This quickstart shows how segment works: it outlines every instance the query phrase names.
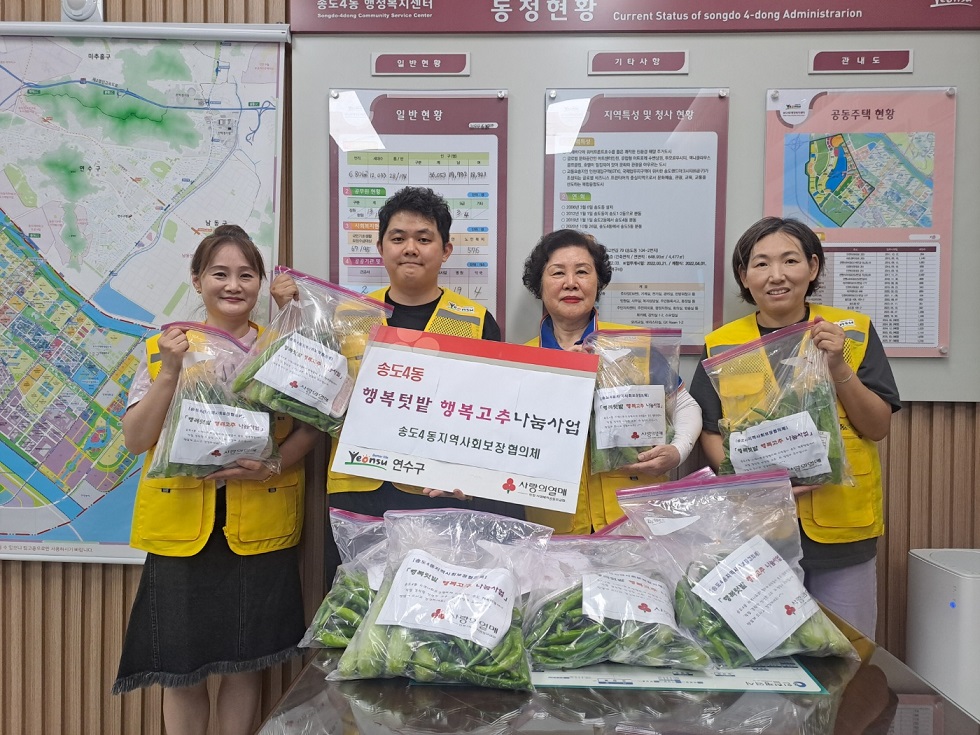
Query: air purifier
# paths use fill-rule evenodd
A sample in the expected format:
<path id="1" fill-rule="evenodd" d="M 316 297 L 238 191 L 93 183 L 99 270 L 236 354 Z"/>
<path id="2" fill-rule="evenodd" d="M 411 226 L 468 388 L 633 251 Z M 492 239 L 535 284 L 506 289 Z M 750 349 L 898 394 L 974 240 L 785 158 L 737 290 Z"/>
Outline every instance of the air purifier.
<path id="1" fill-rule="evenodd" d="M 909 552 L 908 573 L 906 662 L 917 674 L 976 719 L 980 721 L 980 549 L 917 549 Z"/>

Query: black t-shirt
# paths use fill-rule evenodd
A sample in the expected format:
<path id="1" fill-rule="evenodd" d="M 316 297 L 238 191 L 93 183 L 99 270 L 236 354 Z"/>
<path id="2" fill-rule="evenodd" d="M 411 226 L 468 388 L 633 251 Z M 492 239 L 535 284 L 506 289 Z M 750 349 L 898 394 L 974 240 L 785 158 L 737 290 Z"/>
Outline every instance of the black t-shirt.
<path id="1" fill-rule="evenodd" d="M 842 568 L 872 560 L 876 556 L 877 538 L 872 538 L 858 541 L 833 544 L 815 542 L 807 537 L 801 526 L 801 542 L 803 554 L 801 565 L 805 570 L 813 570 Z M 901 404 L 897 386 L 881 342 L 872 324 L 869 330 L 867 351 L 857 371 L 858 379 L 891 406 L 893 413 L 901 409 Z M 719 434 L 718 423 L 722 416 L 721 401 L 700 360 L 694 374 L 689 392 L 701 407 L 703 430 Z M 760 335 L 773 333 L 777 328 L 767 328 L 759 325 Z M 706 346 L 701 355 L 702 362 L 707 356 Z M 809 320 L 809 308 L 807 312 L 802 322 Z"/>
<path id="2" fill-rule="evenodd" d="M 390 298 L 390 290 L 385 292 L 385 302 L 393 307 L 393 314 L 387 321 L 388 325 L 395 327 L 423 331 L 431 318 L 442 296 L 423 305 L 408 306 L 397 303 Z M 501 334 L 500 329 L 491 313 L 487 311 L 484 321 L 482 339 L 493 341 L 501 341 Z"/>

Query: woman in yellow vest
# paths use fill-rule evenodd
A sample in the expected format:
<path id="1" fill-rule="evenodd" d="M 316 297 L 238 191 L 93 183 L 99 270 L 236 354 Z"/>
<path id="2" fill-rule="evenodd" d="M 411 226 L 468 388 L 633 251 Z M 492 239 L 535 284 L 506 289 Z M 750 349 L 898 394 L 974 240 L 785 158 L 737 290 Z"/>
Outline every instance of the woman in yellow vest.
<path id="1" fill-rule="evenodd" d="M 753 224 L 737 241 L 731 266 L 743 300 L 758 307 L 756 312 L 729 323 L 707 335 L 703 357 L 713 356 L 796 322 L 812 320 L 813 343 L 827 354 L 831 374 L 836 384 L 840 422 L 849 466 L 856 486 L 823 485 L 795 488 L 802 535 L 805 586 L 819 601 L 873 639 L 877 614 L 875 558 L 878 537 L 884 532 L 881 473 L 876 443 L 889 433 L 891 414 L 901 408 L 897 387 L 880 340 L 867 315 L 807 302 L 817 286 L 826 260 L 818 236 L 802 222 L 769 216 Z M 722 401 L 699 363 L 692 381 L 691 393 L 702 407 L 704 428 L 700 441 L 710 463 L 716 470 L 725 455 L 717 422 L 722 418 Z M 753 376 L 743 376 L 720 387 L 729 403 L 752 391 L 745 382 Z"/>
<path id="2" fill-rule="evenodd" d="M 583 339 L 597 329 L 622 329 L 630 327 L 598 321 L 595 305 L 601 293 L 611 280 L 612 270 L 606 248 L 590 235 L 572 229 L 563 229 L 543 235 L 524 263 L 523 284 L 541 301 L 547 313 L 541 323 L 539 335 L 526 344 L 545 348 L 581 351 Z M 638 462 L 610 472 L 591 474 L 588 450 L 584 462 L 576 512 L 572 514 L 528 508 L 526 512 L 528 520 L 552 526 L 558 534 L 587 534 L 600 529 L 624 515 L 615 496 L 617 489 L 642 486 L 666 481 L 666 473 L 680 465 L 688 456 L 701 430 L 700 409 L 678 378 L 674 418 L 675 435 L 671 443 L 654 447 L 639 454 Z"/>
<path id="3" fill-rule="evenodd" d="M 154 685 L 164 686 L 163 709 L 165 728 L 169 735 L 206 732 L 211 713 L 206 679 L 212 675 L 221 676 L 215 712 L 222 733 L 253 733 L 261 681 L 261 670 L 300 652 L 296 647 L 305 630 L 296 549 L 302 528 L 304 483 L 299 463 L 320 433 L 305 424 L 277 420 L 276 427 L 284 471 L 274 475 L 261 462 L 244 459 L 205 478 L 149 479 L 144 475 L 173 397 L 185 354 L 202 335 L 173 327 L 147 341 L 146 358 L 136 370 L 122 424 L 127 450 L 148 454 L 137 492 L 130 545 L 148 552 L 133 607 L 113 693 Z M 261 252 L 239 226 L 222 225 L 200 243 L 191 262 L 192 283 L 202 299 L 208 325 L 224 330 L 246 344 L 254 342 L 259 330 L 249 319 L 265 274 Z"/>

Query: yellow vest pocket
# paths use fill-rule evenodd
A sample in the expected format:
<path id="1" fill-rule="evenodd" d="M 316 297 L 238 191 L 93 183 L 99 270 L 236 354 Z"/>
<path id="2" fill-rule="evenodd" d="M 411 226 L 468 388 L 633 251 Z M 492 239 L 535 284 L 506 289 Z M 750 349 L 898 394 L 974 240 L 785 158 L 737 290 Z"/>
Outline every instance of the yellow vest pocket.
<path id="1" fill-rule="evenodd" d="M 203 479 L 188 477 L 164 478 L 151 478 L 143 477 L 137 498 L 133 524 L 139 529 L 139 535 L 142 539 L 164 541 L 191 541 L 200 537 L 202 531 L 204 504 Z"/>
<path id="2" fill-rule="evenodd" d="M 238 527 L 238 538 L 243 542 L 252 542 L 269 540 L 290 536 L 296 531 L 298 520 L 301 516 L 299 505 L 303 496 L 299 483 L 302 475 L 297 470 L 290 470 L 274 478 L 274 484 L 245 481 L 240 482 L 241 511 Z M 229 522 L 232 518 L 230 503 L 232 498 L 229 494 Z"/>
<path id="3" fill-rule="evenodd" d="M 874 500 L 869 491 L 874 484 L 871 474 L 874 468 L 873 462 L 861 439 L 844 436 L 844 444 L 849 470 L 855 481 L 855 486 L 827 485 L 812 493 L 812 510 L 814 522 L 818 525 L 828 527 L 858 528 L 872 525 L 875 521 Z"/>
<path id="4" fill-rule="evenodd" d="M 726 418 L 734 420 L 742 418 L 748 406 L 758 405 L 763 406 L 767 404 L 769 397 L 766 393 L 766 377 L 762 372 L 742 374 L 723 374 L 719 379 L 718 390 L 723 414 Z"/>

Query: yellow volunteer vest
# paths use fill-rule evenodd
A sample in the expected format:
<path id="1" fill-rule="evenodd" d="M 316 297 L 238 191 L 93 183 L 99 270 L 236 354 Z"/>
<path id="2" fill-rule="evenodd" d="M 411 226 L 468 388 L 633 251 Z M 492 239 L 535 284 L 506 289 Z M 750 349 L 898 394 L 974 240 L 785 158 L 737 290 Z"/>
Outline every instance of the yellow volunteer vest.
<path id="1" fill-rule="evenodd" d="M 482 338 L 484 324 L 487 311 L 485 307 L 465 297 L 454 293 L 447 289 L 443 289 L 442 295 L 425 328 L 425 332 L 478 339 Z M 332 440 L 328 462 L 327 485 L 327 493 L 354 492 L 363 492 L 375 490 L 383 483 L 377 479 L 359 477 L 333 471 L 332 468 L 337 447 L 337 442 Z M 388 287 L 369 293 L 369 297 L 384 303 Z M 417 494 L 421 493 L 421 487 L 396 483 L 397 489 Z"/>
<path id="2" fill-rule="evenodd" d="M 165 556 L 192 556 L 203 548 L 212 531 L 215 517 L 216 482 L 193 477 L 159 478 L 145 477 L 154 453 L 152 449 L 146 453 L 136 496 L 130 543 L 135 548 Z M 303 521 L 305 484 L 303 468 L 301 463 L 265 481 L 228 480 L 225 487 L 227 512 L 224 532 L 230 548 L 239 555 L 249 555 L 293 547 L 299 542 Z M 154 379 L 159 372 L 159 334 L 148 339 L 146 345 L 149 374 Z M 281 443 L 292 431 L 292 418 L 276 414 L 274 432 L 276 441 Z M 189 335 L 192 345 L 195 337 L 192 331 Z"/>
<path id="3" fill-rule="evenodd" d="M 839 543 L 857 541 L 882 535 L 884 528 L 882 491 L 880 462 L 876 442 L 859 435 L 847 417 L 844 407 L 837 401 L 840 423 L 848 464 L 856 486 L 826 485 L 796 498 L 798 514 L 808 538 L 821 543 Z M 810 304 L 810 318 L 820 317 L 838 324 L 845 330 L 844 360 L 856 373 L 865 356 L 870 329 L 870 318 L 859 313 L 822 305 Z M 761 337 L 754 313 L 723 326 L 705 337 L 708 356 L 717 355 L 732 347 L 744 344 Z M 725 402 L 738 401 L 739 397 L 757 395 L 762 389 L 767 376 L 760 374 L 741 375 L 720 381 L 719 388 Z"/>
<path id="4" fill-rule="evenodd" d="M 632 475 L 617 471 L 595 474 L 590 473 L 591 456 L 589 444 L 587 443 L 576 510 L 573 514 L 528 507 L 525 512 L 527 520 L 552 527 L 557 534 L 587 535 L 606 526 L 624 515 L 616 497 L 616 490 L 662 483 L 669 478 L 665 475 L 639 474 Z M 597 329 L 631 329 L 632 327 L 613 323 L 597 322 Z M 540 335 L 524 344 L 530 346 L 540 346 Z"/>

